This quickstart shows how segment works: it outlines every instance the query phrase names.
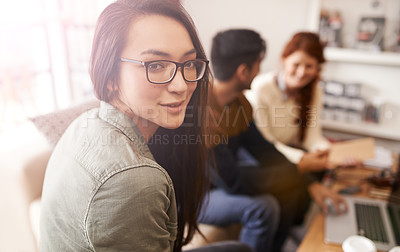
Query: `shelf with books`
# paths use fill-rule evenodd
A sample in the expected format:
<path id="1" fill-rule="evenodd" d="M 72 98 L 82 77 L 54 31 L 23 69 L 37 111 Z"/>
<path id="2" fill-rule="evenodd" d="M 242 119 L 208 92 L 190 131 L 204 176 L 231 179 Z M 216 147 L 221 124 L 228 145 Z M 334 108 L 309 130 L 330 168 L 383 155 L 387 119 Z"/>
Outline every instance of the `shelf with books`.
<path id="1" fill-rule="evenodd" d="M 375 123 L 364 122 L 354 123 L 350 123 L 338 121 L 324 119 L 321 121 L 323 129 L 338 131 L 344 132 L 352 134 L 362 135 L 398 141 L 400 141 L 400 133 L 398 129 L 392 128 Z"/>
<path id="2" fill-rule="evenodd" d="M 326 47 L 324 53 L 327 60 L 331 62 L 344 62 L 362 64 L 367 64 L 387 66 L 400 66 L 400 53 L 394 52 L 390 52 L 368 51 L 345 48 Z"/>

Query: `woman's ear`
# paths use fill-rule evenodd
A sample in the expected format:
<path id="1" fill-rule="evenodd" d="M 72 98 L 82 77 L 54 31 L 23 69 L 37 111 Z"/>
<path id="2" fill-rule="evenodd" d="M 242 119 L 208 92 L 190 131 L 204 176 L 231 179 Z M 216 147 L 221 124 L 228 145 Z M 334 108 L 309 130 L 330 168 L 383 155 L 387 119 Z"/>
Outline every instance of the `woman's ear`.
<path id="1" fill-rule="evenodd" d="M 107 97 L 111 100 L 117 96 L 118 90 L 118 86 L 114 83 L 110 81 L 109 81 L 106 86 L 107 92 Z"/>
<path id="2" fill-rule="evenodd" d="M 113 84 L 111 81 L 109 81 L 106 86 L 108 92 L 110 93 L 115 92 L 116 89 L 115 88 L 114 82 Z"/>
<path id="3" fill-rule="evenodd" d="M 243 82 L 246 81 L 250 72 L 250 71 L 249 67 L 245 64 L 243 63 L 238 66 L 236 71 L 236 75 L 239 80 Z"/>

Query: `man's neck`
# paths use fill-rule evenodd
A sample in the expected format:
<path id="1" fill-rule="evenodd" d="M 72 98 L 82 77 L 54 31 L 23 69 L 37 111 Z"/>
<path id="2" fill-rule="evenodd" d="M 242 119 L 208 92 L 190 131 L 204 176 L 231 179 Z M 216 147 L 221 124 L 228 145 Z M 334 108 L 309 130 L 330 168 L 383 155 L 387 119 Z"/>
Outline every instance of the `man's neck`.
<path id="1" fill-rule="evenodd" d="M 220 81 L 215 79 L 214 81 L 213 88 L 214 97 L 215 97 L 217 101 L 220 106 L 225 106 L 235 100 L 242 91 L 237 88 L 238 85 L 232 81 Z"/>

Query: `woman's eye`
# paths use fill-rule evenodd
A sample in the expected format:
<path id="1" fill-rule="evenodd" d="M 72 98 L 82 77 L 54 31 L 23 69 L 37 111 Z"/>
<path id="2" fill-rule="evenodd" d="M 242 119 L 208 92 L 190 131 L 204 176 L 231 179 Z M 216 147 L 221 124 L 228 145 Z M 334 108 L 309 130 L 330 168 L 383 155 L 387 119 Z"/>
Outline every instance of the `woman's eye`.
<path id="1" fill-rule="evenodd" d="M 184 67 L 188 69 L 194 69 L 196 66 L 196 62 L 194 61 L 189 61 L 185 63 Z"/>
<path id="2" fill-rule="evenodd" d="M 161 62 L 155 62 L 148 65 L 148 70 L 153 72 L 158 71 L 163 71 L 161 70 L 165 69 L 165 64 L 164 64 Z"/>

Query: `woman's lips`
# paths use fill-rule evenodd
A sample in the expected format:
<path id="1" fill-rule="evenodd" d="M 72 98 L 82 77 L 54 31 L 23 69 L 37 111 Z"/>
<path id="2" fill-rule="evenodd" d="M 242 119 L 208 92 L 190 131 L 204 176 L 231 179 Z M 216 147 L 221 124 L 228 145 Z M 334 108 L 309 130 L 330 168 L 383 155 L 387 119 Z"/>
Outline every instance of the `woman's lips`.
<path id="1" fill-rule="evenodd" d="M 167 111 L 171 113 L 178 113 L 182 111 L 184 107 L 184 101 L 182 101 L 180 102 L 169 103 L 159 104 L 163 107 L 166 108 Z"/>

